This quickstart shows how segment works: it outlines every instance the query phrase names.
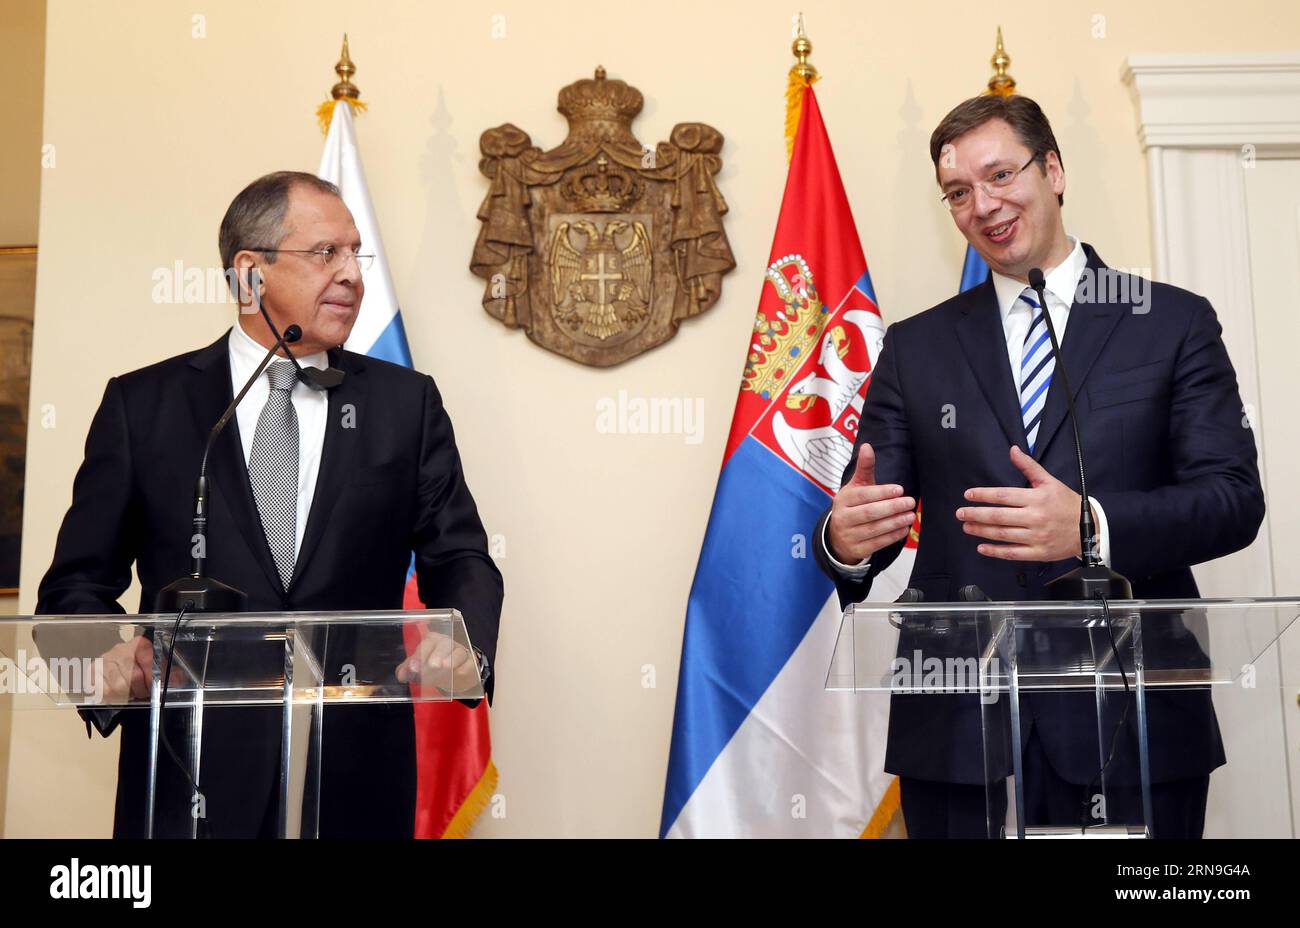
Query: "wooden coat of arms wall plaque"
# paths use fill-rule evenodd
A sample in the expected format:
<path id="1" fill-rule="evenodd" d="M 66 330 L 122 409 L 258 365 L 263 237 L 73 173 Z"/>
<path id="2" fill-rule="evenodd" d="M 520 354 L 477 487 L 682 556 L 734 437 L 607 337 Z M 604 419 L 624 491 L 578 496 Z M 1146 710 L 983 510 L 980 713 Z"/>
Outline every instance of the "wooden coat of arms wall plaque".
<path id="1" fill-rule="evenodd" d="M 509 123 L 482 133 L 480 169 L 491 184 L 477 215 L 482 224 L 472 255 L 471 271 L 486 280 L 483 308 L 510 328 L 523 328 L 539 346 L 584 364 L 601 367 L 619 363 L 670 340 L 682 320 L 702 313 L 718 301 L 722 276 L 736 266 L 721 220 L 728 208 L 716 185 L 724 136 L 707 124 L 681 123 L 653 151 L 636 140 L 630 124 L 643 107 L 642 93 L 620 80 L 609 79 L 600 67 L 593 78 L 580 80 L 560 90 L 557 109 L 569 120 L 569 137 L 547 153 L 533 145 L 528 133 Z"/>

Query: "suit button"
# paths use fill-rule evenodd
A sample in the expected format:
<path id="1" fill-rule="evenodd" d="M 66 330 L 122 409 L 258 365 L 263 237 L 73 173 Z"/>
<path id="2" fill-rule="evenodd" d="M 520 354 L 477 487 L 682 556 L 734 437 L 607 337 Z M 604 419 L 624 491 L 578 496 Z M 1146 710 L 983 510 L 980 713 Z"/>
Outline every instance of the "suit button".
<path id="1" fill-rule="evenodd" d="M 1017 572 L 1016 579 L 1017 582 L 1020 587 L 1027 587 L 1027 577 L 1025 571 L 1021 570 Z"/>

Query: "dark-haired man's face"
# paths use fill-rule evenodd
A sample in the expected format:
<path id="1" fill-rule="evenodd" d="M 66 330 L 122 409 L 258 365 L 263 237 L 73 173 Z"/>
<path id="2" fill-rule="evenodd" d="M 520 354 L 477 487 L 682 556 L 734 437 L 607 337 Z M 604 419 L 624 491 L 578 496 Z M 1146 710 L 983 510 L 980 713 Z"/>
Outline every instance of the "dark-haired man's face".
<path id="1" fill-rule="evenodd" d="M 327 350 L 345 342 L 354 326 L 364 292 L 361 270 L 353 258 L 338 258 L 332 266 L 325 266 L 318 255 L 292 252 L 312 252 L 331 246 L 337 251 L 355 253 L 362 244 L 351 213 L 339 197 L 302 185 L 295 185 L 290 192 L 283 228 L 285 233 L 272 264 L 261 254 L 242 253 L 255 260 L 263 281 L 263 304 L 280 332 L 293 323 L 301 327 L 303 335 L 294 348 L 295 354 L 307 354 Z M 275 342 L 263 320 L 256 314 L 241 314 L 240 321 L 247 333 L 268 347 Z"/>
<path id="2" fill-rule="evenodd" d="M 1037 161 L 1019 173 L 1007 188 L 994 187 L 996 195 L 990 195 L 976 183 L 986 181 L 1003 171 L 1017 173 L 1033 154 L 1006 121 L 995 118 L 954 139 L 941 153 L 938 168 L 938 181 L 945 195 L 954 189 L 969 188 L 971 192 L 962 206 L 953 210 L 952 217 L 960 231 L 994 271 L 1025 281 L 1029 269 L 1036 266 L 1049 271 L 1069 254 L 1069 241 L 1065 234 L 1058 197 L 1065 190 L 1065 175 L 1056 153 L 1048 152 L 1046 170 Z"/>

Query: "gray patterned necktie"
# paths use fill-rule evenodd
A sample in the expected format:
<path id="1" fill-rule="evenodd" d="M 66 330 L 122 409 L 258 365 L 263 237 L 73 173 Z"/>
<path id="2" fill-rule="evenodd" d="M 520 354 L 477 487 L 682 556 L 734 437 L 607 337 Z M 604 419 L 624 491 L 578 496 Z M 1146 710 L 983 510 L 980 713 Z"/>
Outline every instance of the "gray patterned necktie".
<path id="1" fill-rule="evenodd" d="M 297 381 L 295 367 L 291 361 L 274 361 L 266 371 L 272 388 L 257 423 L 248 466 L 249 478 L 267 540 L 284 588 L 288 589 L 296 559 L 296 517 L 299 453 L 299 433 L 297 416 L 291 401 L 291 392 Z"/>

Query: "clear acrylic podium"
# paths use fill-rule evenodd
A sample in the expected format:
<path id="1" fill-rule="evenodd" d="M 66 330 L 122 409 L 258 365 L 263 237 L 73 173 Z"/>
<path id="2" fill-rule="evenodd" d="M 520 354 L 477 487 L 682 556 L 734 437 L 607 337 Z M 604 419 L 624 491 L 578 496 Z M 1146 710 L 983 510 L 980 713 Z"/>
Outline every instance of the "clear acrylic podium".
<path id="1" fill-rule="evenodd" d="M 75 710 L 100 727 L 110 725 L 119 713 L 149 714 L 148 832 L 149 837 L 198 837 L 201 833 L 204 711 L 215 707 L 278 708 L 280 739 L 278 834 L 282 837 L 316 837 L 319 831 L 322 739 L 325 706 L 341 704 L 383 704 L 471 700 L 483 697 L 464 621 L 456 610 L 356 612 L 197 614 L 185 617 L 178 628 L 175 615 L 0 617 L 0 699 L 17 710 Z M 413 652 L 422 643 L 437 650 L 436 658 L 410 671 Z M 141 668 L 133 692 L 126 676 L 137 664 Z M 239 745 L 210 745 L 208 750 L 239 750 Z M 76 719 L 50 719 L 63 725 Z"/>
<path id="2" fill-rule="evenodd" d="M 1283 689 L 1300 651 L 1284 652 L 1278 642 L 1300 613 L 1298 599 L 1222 599 L 1212 600 L 1111 602 L 1108 612 L 1097 602 L 1008 602 L 850 605 L 844 613 L 824 687 L 889 700 L 891 712 L 921 713 L 907 718 L 945 718 L 967 726 L 962 742 L 981 753 L 988 837 L 1144 837 L 1152 835 L 1151 789 L 1156 759 L 1217 746 L 1221 733 L 1226 762 L 1211 775 L 1211 796 L 1233 801 L 1250 823 L 1215 827 L 1246 836 L 1255 828 L 1276 836 L 1293 836 L 1285 708 L 1295 694 Z M 1095 781 L 1080 786 L 1079 812 L 1062 821 L 1026 823 L 1024 738 L 1030 725 L 1049 725 L 1062 718 L 1088 721 L 1070 730 L 1070 741 L 1096 770 Z M 932 751 L 955 751 L 953 743 L 933 743 Z M 895 738 L 923 737 L 895 730 Z"/>

